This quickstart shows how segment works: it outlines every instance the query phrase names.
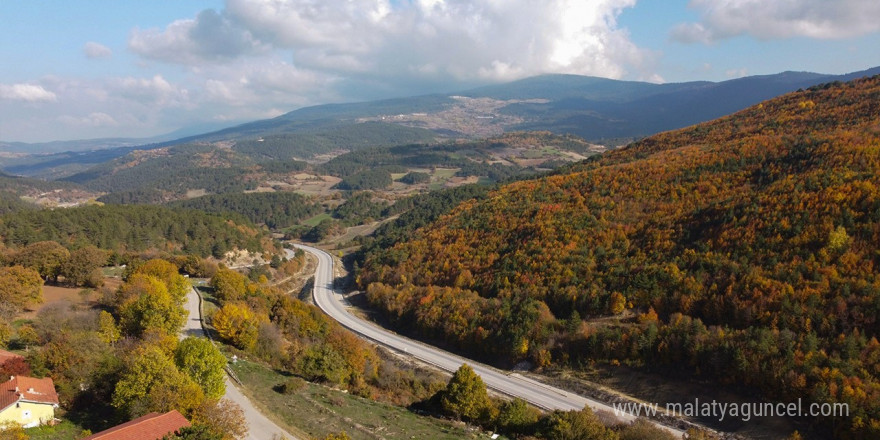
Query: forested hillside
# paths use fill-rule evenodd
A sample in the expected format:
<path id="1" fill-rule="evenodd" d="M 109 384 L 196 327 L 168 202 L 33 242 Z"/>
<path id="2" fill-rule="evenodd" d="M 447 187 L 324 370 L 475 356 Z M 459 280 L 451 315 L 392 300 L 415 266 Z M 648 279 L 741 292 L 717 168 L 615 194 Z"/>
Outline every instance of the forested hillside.
<path id="1" fill-rule="evenodd" d="M 0 214 L 23 209 L 31 209 L 41 206 L 54 206 L 70 204 L 78 204 L 94 198 L 97 194 L 75 184 L 67 182 L 53 182 L 10 175 L 0 172 Z"/>
<path id="2" fill-rule="evenodd" d="M 303 219 L 319 213 L 323 210 L 320 205 L 299 194 L 291 192 L 281 193 L 260 193 L 211 195 L 170 203 L 168 206 L 192 209 L 218 214 L 235 213 L 243 216 L 252 222 L 257 224 L 262 223 L 272 229 L 288 227 Z"/>
<path id="3" fill-rule="evenodd" d="M 211 188 L 214 193 L 237 192 L 256 187 L 255 183 L 246 178 L 246 167 L 253 164 L 248 158 L 237 155 L 227 149 L 222 149 L 207 145 L 181 145 L 165 149 L 135 151 L 123 157 L 110 161 L 69 177 L 63 180 L 82 184 L 92 190 L 119 193 L 140 190 L 147 188 L 172 194 L 181 194 L 190 189 Z"/>
<path id="4" fill-rule="evenodd" d="M 36 208 L 36 206 L 23 201 L 15 194 L 3 191 L 0 191 L 0 215 L 23 210 L 34 209 Z"/>
<path id="5" fill-rule="evenodd" d="M 242 207 L 264 203 L 256 200 L 248 201 L 241 193 L 254 190 L 287 192 L 296 191 L 307 195 L 326 196 L 329 191 L 369 190 L 418 191 L 479 181 L 496 182 L 536 172 L 535 168 L 551 168 L 587 157 L 605 149 L 573 136 L 559 136 L 546 132 L 512 133 L 478 141 L 448 141 L 440 143 L 409 144 L 394 146 L 378 146 L 380 133 L 390 134 L 384 145 L 395 145 L 399 141 L 416 140 L 420 137 L 403 135 L 410 129 L 391 125 L 400 129 L 390 132 L 382 127 L 370 137 L 370 129 L 355 132 L 343 131 L 333 136 L 312 134 L 336 146 L 333 153 L 321 158 L 327 162 L 309 163 L 289 158 L 299 150 L 306 158 L 318 152 L 304 152 L 310 144 L 299 135 L 280 135 L 230 144 L 190 144 L 134 151 L 69 177 L 55 185 L 74 189 L 93 197 L 106 191 L 97 199 L 103 203 L 124 204 L 161 204 L 211 193 L 217 197 L 192 203 L 210 203 L 215 208 L 226 202 Z M 420 179 L 400 179 L 412 170 L 424 174 Z M 38 180 L 9 177 L 10 182 Z M 253 222 L 262 223 L 265 218 L 249 216 Z M 379 123 L 363 123 L 367 127 L 381 127 Z M 344 144 L 353 151 L 339 150 Z M 367 137 L 353 139 L 359 133 Z M 0 175 L 0 191 L 4 188 Z M 51 183 L 41 182 L 49 188 Z"/>
<path id="6" fill-rule="evenodd" d="M 355 150 L 368 147 L 414 143 L 429 143 L 435 141 L 438 136 L 429 130 L 375 122 L 368 122 L 359 124 L 339 124 L 310 132 L 282 134 L 261 137 L 257 139 L 237 141 L 233 149 L 257 160 L 283 160 L 311 158 L 318 155 L 342 149 Z"/>
<path id="7" fill-rule="evenodd" d="M 760 392 L 765 397 L 783 401 L 842 402 L 850 404 L 850 418 L 810 420 L 841 437 L 876 438 L 880 433 L 880 279 L 878 275 L 880 230 L 880 76 L 845 83 L 834 83 L 788 94 L 716 121 L 659 135 L 571 167 L 555 175 L 505 186 L 482 200 L 468 202 L 393 247 L 370 252 L 358 277 L 371 303 L 399 328 L 490 359 L 504 359 L 510 363 L 529 357 L 538 367 L 553 364 L 576 366 L 593 361 L 628 364 L 675 374 L 696 375 Z"/>
<path id="8" fill-rule="evenodd" d="M 32 194 L 40 192 L 51 191 L 62 189 L 74 189 L 78 186 L 70 183 L 60 182 L 48 182 L 43 180 L 14 176 L 0 172 L 0 191 L 7 192 L 11 192 L 20 195 Z"/>
<path id="9" fill-rule="evenodd" d="M 102 249 L 140 251 L 152 249 L 171 252 L 177 251 L 204 256 L 212 255 L 219 257 L 229 250 L 240 249 L 259 251 L 263 249 L 266 234 L 250 226 L 235 223 L 223 217 L 194 210 L 153 206 L 127 206 L 107 205 L 51 210 L 26 210 L 0 216 L 0 236 L 7 246 L 21 246 L 44 241 L 56 241 L 68 247 L 96 246 Z"/>
<path id="10" fill-rule="evenodd" d="M 382 167 L 396 167 L 395 173 L 408 168 L 425 168 L 436 167 L 461 168 L 461 176 L 485 176 L 491 173 L 492 165 L 501 161 L 511 169 L 510 174 L 519 173 L 526 163 L 518 164 L 532 158 L 532 165 L 540 165 L 545 161 L 563 159 L 567 153 L 574 153 L 582 156 L 589 156 L 603 150 L 575 136 L 560 136 L 545 132 L 518 132 L 476 141 L 433 144 L 414 144 L 369 148 L 363 149 L 339 156 L 319 166 L 318 170 L 327 174 L 342 177 Z"/>

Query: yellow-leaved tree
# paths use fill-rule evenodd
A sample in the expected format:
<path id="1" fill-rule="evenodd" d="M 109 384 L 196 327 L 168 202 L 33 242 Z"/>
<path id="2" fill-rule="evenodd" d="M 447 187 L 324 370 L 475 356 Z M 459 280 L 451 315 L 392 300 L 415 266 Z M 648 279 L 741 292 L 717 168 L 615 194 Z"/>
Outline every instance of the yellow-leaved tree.
<path id="1" fill-rule="evenodd" d="M 249 308 L 244 303 L 226 303 L 214 316 L 211 323 L 223 340 L 243 350 L 247 350 L 253 347 L 259 334 L 259 320 Z"/>

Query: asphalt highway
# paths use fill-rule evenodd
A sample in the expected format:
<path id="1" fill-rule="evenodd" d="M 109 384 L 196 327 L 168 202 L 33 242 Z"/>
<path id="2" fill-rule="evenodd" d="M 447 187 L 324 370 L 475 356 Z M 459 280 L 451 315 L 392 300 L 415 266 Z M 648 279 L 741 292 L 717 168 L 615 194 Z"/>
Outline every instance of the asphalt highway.
<path id="1" fill-rule="evenodd" d="M 514 397 L 519 397 L 536 406 L 548 410 L 578 410 L 588 406 L 596 412 L 604 413 L 623 422 L 633 421 L 634 417 L 630 415 L 614 415 L 614 410 L 610 405 L 563 390 L 514 373 L 504 371 L 482 364 L 399 335 L 355 316 L 349 313 L 342 301 L 342 296 L 333 290 L 333 258 L 324 250 L 298 244 L 294 246 L 317 257 L 318 263 L 315 275 L 313 296 L 317 306 L 343 326 L 369 340 L 407 354 L 419 360 L 449 372 L 453 372 L 466 362 L 481 376 L 487 387 L 499 393 Z M 659 427 L 680 435 L 682 432 L 657 423 Z"/>

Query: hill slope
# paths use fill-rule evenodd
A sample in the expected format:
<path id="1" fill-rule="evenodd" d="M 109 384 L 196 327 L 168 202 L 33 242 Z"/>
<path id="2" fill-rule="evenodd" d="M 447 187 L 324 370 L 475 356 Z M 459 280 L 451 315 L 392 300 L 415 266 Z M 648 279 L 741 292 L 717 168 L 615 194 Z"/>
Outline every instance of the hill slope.
<path id="1" fill-rule="evenodd" d="M 880 232 L 880 76 L 844 84 L 831 84 L 789 94 L 710 123 L 659 135 L 567 168 L 554 176 L 508 185 L 481 201 L 466 203 L 392 248 L 370 254 L 358 278 L 372 304 L 400 328 L 490 358 L 514 362 L 529 357 L 538 365 L 617 361 L 759 389 L 767 399 L 849 403 L 850 418 L 811 419 L 841 437 L 851 433 L 873 439 L 880 434 L 880 283 L 878 275 Z"/>
<path id="2" fill-rule="evenodd" d="M 110 203 L 160 203 L 205 193 L 234 194 L 256 189 L 285 191 L 302 190 L 311 182 L 324 182 L 324 177 L 335 176 L 327 182 L 341 179 L 354 181 L 360 178 L 366 185 L 371 179 L 363 174 L 380 174 L 384 184 L 368 185 L 361 189 L 372 188 L 406 193 L 426 189 L 431 186 L 458 185 L 470 180 L 499 181 L 514 175 L 534 172 L 535 167 L 550 168 L 584 158 L 604 149 L 572 136 L 557 136 L 547 133 L 530 132 L 526 133 L 511 133 L 481 141 L 399 145 L 395 147 L 373 147 L 367 139 L 357 150 L 337 156 L 323 163 L 308 163 L 287 158 L 290 149 L 283 142 L 275 143 L 278 138 L 267 137 L 262 141 L 249 141 L 230 147 L 201 144 L 187 144 L 149 150 L 138 150 L 63 179 L 96 191 L 111 193 L 100 197 L 100 201 Z M 392 173 L 407 173 L 411 171 L 421 172 L 428 180 L 408 183 L 403 181 L 392 187 Z M 310 193 L 324 195 L 334 183 L 309 189 Z M 291 147 L 304 151 L 308 147 L 295 141 Z M 444 179 L 438 174 L 440 169 L 450 172 Z M 268 144 L 266 149 L 259 149 L 263 144 Z M 429 174 L 437 176 L 431 181 Z M 341 132 L 343 137 L 351 133 Z"/>
<path id="3" fill-rule="evenodd" d="M 43 241 L 56 241 L 67 247 L 78 248 L 90 245 L 121 252 L 155 250 L 167 252 L 186 253 L 221 258 L 229 250 L 273 251 L 269 234 L 248 224 L 246 220 L 233 221 L 226 216 L 215 215 L 195 210 L 154 206 L 108 206 L 89 206 L 52 210 L 21 210 L 0 216 L 0 241 L 8 247 L 20 247 Z"/>
<path id="4" fill-rule="evenodd" d="M 321 105 L 299 109 L 271 119 L 256 121 L 203 134 L 137 147 L 40 155 L 0 157 L 0 167 L 11 173 L 57 179 L 83 171 L 92 165 L 123 156 L 135 149 L 153 149 L 189 143 L 224 143 L 257 160 L 298 158 L 305 159 L 332 151 L 427 142 L 435 138 L 485 138 L 513 131 L 548 130 L 557 134 L 573 134 L 606 145 L 617 145 L 658 132 L 687 126 L 731 113 L 775 96 L 823 82 L 842 81 L 880 73 L 879 67 L 846 75 L 827 75 L 804 72 L 785 72 L 773 75 L 753 76 L 716 83 L 703 81 L 666 84 L 658 84 L 572 75 L 547 75 L 445 95 L 431 95 L 356 103 Z"/>
<path id="5" fill-rule="evenodd" d="M 880 73 L 879 67 L 844 75 L 828 75 L 806 72 L 787 72 L 771 75 L 753 76 L 715 83 L 704 81 L 664 84 L 658 84 L 573 75 L 545 75 L 461 92 L 451 96 L 431 95 L 359 103 L 323 105 L 296 110 L 272 119 L 254 122 L 186 139 L 186 141 L 209 141 L 239 139 L 283 133 L 299 133 L 325 130 L 340 123 L 379 122 L 432 130 L 440 134 L 458 137 L 486 137 L 508 131 L 531 130 L 549 130 L 558 134 L 573 134 L 592 141 L 610 138 L 633 138 L 690 125 L 728 114 L 778 95 L 824 82 L 844 81 Z"/>
<path id="6" fill-rule="evenodd" d="M 0 214 L 23 209 L 31 209 L 40 206 L 72 206 L 80 204 L 98 196 L 94 193 L 72 183 L 62 182 L 51 182 L 35 179 L 13 176 L 0 172 L 0 210 Z"/>

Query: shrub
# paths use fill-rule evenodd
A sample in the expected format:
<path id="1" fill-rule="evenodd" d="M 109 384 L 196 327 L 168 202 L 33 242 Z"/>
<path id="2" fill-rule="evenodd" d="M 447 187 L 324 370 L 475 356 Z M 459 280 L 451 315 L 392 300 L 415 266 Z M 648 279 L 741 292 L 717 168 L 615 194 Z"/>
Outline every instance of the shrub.
<path id="1" fill-rule="evenodd" d="M 306 381 L 299 377 L 291 377 L 291 378 L 273 388 L 279 393 L 287 395 L 295 394 L 306 386 Z"/>

